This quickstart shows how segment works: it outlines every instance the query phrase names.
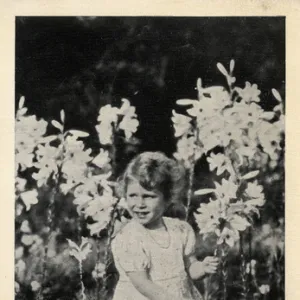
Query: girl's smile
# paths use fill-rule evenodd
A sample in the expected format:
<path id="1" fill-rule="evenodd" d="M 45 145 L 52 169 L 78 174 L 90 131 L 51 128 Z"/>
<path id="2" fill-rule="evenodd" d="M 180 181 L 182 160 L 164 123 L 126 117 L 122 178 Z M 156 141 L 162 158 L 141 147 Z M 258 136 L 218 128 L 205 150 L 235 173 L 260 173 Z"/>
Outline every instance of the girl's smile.
<path id="1" fill-rule="evenodd" d="M 129 182 L 127 187 L 126 198 L 128 206 L 129 211 L 133 218 L 141 224 L 149 228 L 154 228 L 162 226 L 162 217 L 166 209 L 167 205 L 161 192 L 156 190 L 148 190 L 143 188 L 137 180 Z"/>

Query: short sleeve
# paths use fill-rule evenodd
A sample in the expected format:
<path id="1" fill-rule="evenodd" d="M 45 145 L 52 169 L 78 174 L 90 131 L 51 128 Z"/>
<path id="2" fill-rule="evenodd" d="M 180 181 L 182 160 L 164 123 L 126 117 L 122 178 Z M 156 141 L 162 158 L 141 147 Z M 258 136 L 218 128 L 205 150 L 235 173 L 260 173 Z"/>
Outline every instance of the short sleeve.
<path id="1" fill-rule="evenodd" d="M 121 267 L 124 272 L 144 271 L 148 269 L 150 264 L 150 261 L 143 246 L 142 241 L 136 233 L 127 232 L 127 233 L 122 232 L 113 240 L 112 245 L 112 250 L 113 256 L 117 266 Z"/>
<path id="2" fill-rule="evenodd" d="M 196 239 L 194 231 L 190 225 L 186 222 L 183 222 L 183 226 L 184 228 L 183 232 L 184 236 L 183 238 L 184 242 L 184 256 L 188 257 L 189 256 L 193 255 L 195 253 L 196 243 Z"/>

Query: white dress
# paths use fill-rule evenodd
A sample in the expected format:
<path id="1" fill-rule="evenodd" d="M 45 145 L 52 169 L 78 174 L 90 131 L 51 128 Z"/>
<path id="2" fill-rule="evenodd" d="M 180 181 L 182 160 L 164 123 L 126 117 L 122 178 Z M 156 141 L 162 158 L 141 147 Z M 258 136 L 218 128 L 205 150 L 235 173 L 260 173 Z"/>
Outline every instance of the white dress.
<path id="1" fill-rule="evenodd" d="M 114 258 L 115 264 L 120 276 L 114 294 L 113 300 L 148 300 L 142 294 L 137 291 L 126 274 L 126 272 L 147 270 L 153 282 L 159 285 L 176 299 L 187 300 L 201 300 L 202 298 L 200 294 L 193 284 L 186 272 L 184 258 L 194 253 L 195 249 L 195 235 L 190 225 L 186 222 L 175 219 L 164 217 L 163 219 L 170 236 L 170 244 L 168 248 L 162 248 L 154 241 L 143 226 L 136 221 L 132 220 L 118 233 L 112 243 L 112 251 Z"/>

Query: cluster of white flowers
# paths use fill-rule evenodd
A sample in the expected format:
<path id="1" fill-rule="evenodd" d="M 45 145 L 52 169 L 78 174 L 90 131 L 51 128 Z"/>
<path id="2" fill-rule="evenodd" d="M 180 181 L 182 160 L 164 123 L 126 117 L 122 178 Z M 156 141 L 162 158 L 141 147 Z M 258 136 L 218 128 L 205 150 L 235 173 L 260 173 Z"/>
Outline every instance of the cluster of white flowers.
<path id="1" fill-rule="evenodd" d="M 111 186 L 114 183 L 107 181 L 111 174 L 107 173 L 105 174 L 92 176 L 86 179 L 85 182 L 77 187 L 74 192 L 75 200 L 74 198 L 74 203 L 77 207 L 78 214 L 83 214 L 86 218 L 91 216 L 95 223 L 88 225 L 91 234 L 98 234 L 101 230 L 105 228 L 109 222 L 111 217 L 111 213 L 113 206 L 117 201 L 117 199 L 114 195 L 113 190 Z"/>
<path id="2" fill-rule="evenodd" d="M 219 62 L 217 67 L 227 80 L 228 90 L 221 86 L 203 87 L 201 79 L 197 80 L 198 100 L 183 99 L 177 100 L 178 105 L 186 107 L 186 115 L 179 114 L 174 111 L 172 119 L 175 135 L 177 139 L 177 151 L 173 156 L 178 160 L 182 161 L 187 168 L 193 168 L 195 161 L 205 154 L 210 170 L 223 178 L 221 184 L 215 181 L 215 189 L 207 189 L 196 191 L 195 195 L 202 195 L 212 193 L 216 196 L 207 203 L 202 203 L 195 216 L 201 232 L 205 237 L 212 232 L 218 236 L 217 244 L 227 243 L 231 248 L 239 238 L 239 233 L 249 227 L 252 213 L 259 214 L 259 208 L 263 206 L 265 202 L 262 186 L 256 181 L 248 182 L 258 175 L 258 170 L 252 171 L 242 176 L 240 171 L 259 164 L 251 164 L 252 160 L 259 159 L 261 164 L 276 163 L 282 150 L 280 145 L 284 131 L 284 120 L 282 100 L 278 92 L 273 88 L 272 93 L 279 104 L 271 111 L 265 111 L 260 105 L 260 91 L 256 84 L 246 83 L 244 88 L 234 86 L 236 79 L 232 75 L 235 61 L 231 60 L 229 71 Z M 216 147 L 224 149 L 224 153 L 213 153 Z M 240 185 L 243 181 L 247 184 Z"/>
<path id="3" fill-rule="evenodd" d="M 275 98 L 280 103 L 271 111 L 264 111 L 259 104 L 260 100 L 260 92 L 255 84 L 251 85 L 248 81 L 243 89 L 238 87 L 233 87 L 232 73 L 235 62 L 231 61 L 229 74 L 221 63 L 217 65 L 222 74 L 226 76 L 230 88 L 228 92 L 223 86 L 202 87 L 202 83 L 200 79 L 197 81 L 198 100 L 185 99 L 181 99 L 176 102 L 180 105 L 189 107 L 186 111 L 188 116 L 178 114 L 173 111 L 173 124 L 175 132 L 175 137 L 179 138 L 178 144 L 180 141 L 180 137 L 190 134 L 194 135 L 198 147 L 197 151 L 201 152 L 201 148 L 206 153 L 218 146 L 225 147 L 229 147 L 239 155 L 241 162 L 246 158 L 249 160 L 262 148 L 269 156 L 271 160 L 277 160 L 281 150 L 280 142 L 284 129 L 284 118 L 282 104 L 282 100 L 278 92 L 274 88 L 272 91 Z M 182 159 L 187 161 L 190 152 L 186 151 Z M 195 120 L 196 126 L 193 132 L 191 123 L 191 119 Z"/>
<path id="4" fill-rule="evenodd" d="M 139 123 L 135 111 L 135 107 L 131 106 L 130 103 L 127 99 L 122 99 L 122 105 L 121 108 L 113 107 L 109 104 L 101 107 L 97 120 L 99 123 L 95 126 L 98 133 L 100 143 L 103 145 L 108 145 L 113 143 L 113 137 L 115 132 L 119 130 L 123 130 L 126 140 L 129 140 L 132 136 L 137 130 Z"/>
<path id="5" fill-rule="evenodd" d="M 244 191 L 238 198 L 237 195 L 238 185 L 231 181 L 223 178 L 221 184 L 215 181 L 215 189 L 208 189 L 196 191 L 195 194 L 200 195 L 212 193 L 215 195 L 214 200 L 210 199 L 209 203 L 202 203 L 194 215 L 200 229 L 200 233 L 206 238 L 208 234 L 215 233 L 218 237 L 217 244 L 226 243 L 232 247 L 239 238 L 239 232 L 244 230 L 250 225 L 249 220 L 249 214 L 253 212 L 258 214 L 259 212 L 258 208 L 264 205 L 265 201 L 263 192 L 262 191 L 262 186 L 258 185 L 257 181 L 248 183 Z"/>
<path id="6" fill-rule="evenodd" d="M 60 170 L 62 177 L 62 181 L 59 182 L 61 191 L 66 194 L 69 191 L 75 186 L 85 180 L 88 169 L 87 163 L 88 163 L 93 159 L 90 155 L 91 153 L 91 149 L 85 149 L 84 143 L 78 138 L 87 137 L 89 133 L 77 130 L 72 130 L 64 131 L 64 112 L 61 111 L 61 123 L 57 121 L 53 120 L 51 124 L 59 130 L 58 134 L 46 137 L 38 146 L 36 152 L 35 150 L 36 162 L 32 165 L 39 170 L 31 175 L 36 180 L 38 187 L 44 185 L 52 174 L 57 176 Z M 56 144 L 50 144 L 55 140 Z"/>
<path id="7" fill-rule="evenodd" d="M 26 115 L 27 109 L 24 105 L 25 100 L 22 96 L 19 102 L 18 110 L 16 115 L 15 128 L 15 163 L 16 171 L 17 173 L 19 166 L 22 171 L 33 166 L 34 151 L 38 144 L 42 141 L 47 129 L 47 123 L 44 119 L 37 120 L 36 115 Z"/>

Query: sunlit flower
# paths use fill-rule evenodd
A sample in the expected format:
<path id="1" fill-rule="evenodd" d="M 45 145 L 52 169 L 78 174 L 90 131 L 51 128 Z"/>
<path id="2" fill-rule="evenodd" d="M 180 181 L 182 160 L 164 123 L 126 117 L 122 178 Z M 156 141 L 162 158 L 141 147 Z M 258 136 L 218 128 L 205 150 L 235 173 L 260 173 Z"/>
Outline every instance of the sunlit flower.
<path id="1" fill-rule="evenodd" d="M 36 152 L 37 162 L 33 165 L 40 170 L 36 173 L 33 173 L 32 176 L 37 182 L 38 187 L 40 187 L 47 182 L 47 181 L 49 177 L 52 172 L 56 173 L 57 171 L 57 166 L 60 162 L 61 164 L 62 156 L 62 148 L 50 146 L 49 144 L 44 145 L 39 145 Z"/>
<path id="2" fill-rule="evenodd" d="M 270 286 L 265 284 L 263 286 L 262 284 L 259 288 L 260 293 L 264 295 L 269 293 L 270 291 Z"/>
<path id="3" fill-rule="evenodd" d="M 261 93 L 261 91 L 257 88 L 257 84 L 250 85 L 252 84 L 250 82 L 246 82 L 245 84 L 245 88 L 243 89 L 237 87 L 235 88 L 244 101 L 248 103 L 249 102 L 260 102 L 260 100 L 259 96 Z"/>
<path id="4" fill-rule="evenodd" d="M 107 144 L 111 144 L 112 142 L 113 129 L 111 124 L 110 123 L 106 123 L 102 122 L 96 126 L 95 127 L 98 133 L 99 140 L 101 144 L 105 145 Z"/>
<path id="5" fill-rule="evenodd" d="M 218 182 L 215 182 L 215 188 L 214 192 L 216 195 L 218 199 L 222 200 L 226 203 L 228 203 L 230 199 L 234 199 L 236 198 L 236 194 L 238 187 L 234 182 L 230 181 L 227 180 L 223 178 L 220 185 Z"/>
<path id="6" fill-rule="evenodd" d="M 191 118 L 181 114 L 177 114 L 173 109 L 172 113 L 173 113 L 172 119 L 173 125 L 175 132 L 175 137 L 179 137 L 190 131 L 191 127 Z"/>
<path id="7" fill-rule="evenodd" d="M 76 136 L 67 136 L 67 137 L 64 141 L 64 161 L 71 161 L 74 163 L 82 163 L 84 164 L 90 161 L 91 161 L 92 157 L 90 156 L 91 152 L 91 149 L 84 149 L 85 147 L 84 143 L 82 141 L 78 140 Z"/>
<path id="8" fill-rule="evenodd" d="M 111 207 L 105 210 L 99 211 L 93 217 L 96 222 L 92 224 L 89 224 L 88 227 L 90 231 L 91 235 L 98 234 L 99 234 L 99 232 L 107 226 L 111 219 L 111 212 L 113 208 Z"/>
<path id="9" fill-rule="evenodd" d="M 175 154 L 174 152 L 174 157 L 178 160 L 183 162 L 186 168 L 189 168 L 191 164 L 190 159 L 194 156 L 195 159 L 199 159 L 203 154 L 203 150 L 198 146 L 195 143 L 195 137 L 193 136 L 188 137 L 184 134 L 177 142 L 177 150 Z"/>
<path id="10" fill-rule="evenodd" d="M 119 109 L 115 107 L 113 107 L 109 104 L 100 108 L 99 114 L 97 120 L 97 121 L 108 124 L 115 123 L 117 122 L 118 118 Z"/>
<path id="11" fill-rule="evenodd" d="M 219 113 L 222 108 L 222 102 L 218 101 L 217 101 L 209 96 L 210 97 L 203 97 L 198 101 L 194 101 L 193 103 L 193 107 L 187 110 L 187 112 L 190 116 L 195 117 L 199 120 L 199 122 L 205 118 L 213 116 L 217 113 Z"/>
<path id="12" fill-rule="evenodd" d="M 258 185 L 257 181 L 252 182 L 248 182 L 247 187 L 245 191 L 246 195 L 250 198 L 258 198 L 263 199 L 264 197 L 263 191 L 263 187 L 260 185 Z"/>
<path id="13" fill-rule="evenodd" d="M 260 123 L 265 119 L 269 120 L 273 118 L 274 114 L 269 112 L 265 112 L 259 105 L 253 102 L 249 103 L 249 104 L 244 101 L 236 102 L 233 107 L 228 108 L 224 111 L 224 115 L 228 121 L 237 125 L 241 129 L 248 129 L 256 126 L 257 129 L 259 129 Z"/>
<path id="14" fill-rule="evenodd" d="M 207 160 L 209 163 L 209 168 L 212 172 L 214 169 L 218 169 L 216 173 L 218 176 L 224 173 L 226 170 L 231 171 L 231 166 L 228 158 L 223 154 L 219 153 L 217 154 L 211 153 Z"/>
<path id="15" fill-rule="evenodd" d="M 139 125 L 139 121 L 137 120 L 137 116 L 135 111 L 135 107 L 130 105 L 130 104 L 129 100 L 123 98 L 122 101 L 122 105 L 118 113 L 123 116 L 122 120 L 119 125 L 119 129 L 123 130 L 126 138 L 127 140 L 131 138 L 134 132 L 135 133 L 136 132 Z"/>
<path id="16" fill-rule="evenodd" d="M 202 203 L 198 209 L 197 208 L 197 213 L 194 214 L 197 223 L 201 234 L 205 234 L 207 233 L 214 232 L 219 224 L 220 220 L 219 219 L 222 214 L 222 212 L 220 212 L 220 205 L 219 201 L 215 200 L 214 200 L 207 203 Z"/>
<path id="17" fill-rule="evenodd" d="M 201 122 L 201 121 L 198 122 L 199 132 L 198 138 L 203 145 L 204 150 L 206 153 L 221 144 L 222 135 L 224 134 L 223 132 L 225 125 L 225 121 L 223 117 L 220 115 L 216 114 L 212 116 L 207 118 Z"/>
<path id="18" fill-rule="evenodd" d="M 96 197 L 90 201 L 89 201 L 88 205 L 85 210 L 85 215 L 93 217 L 100 211 L 109 209 L 115 203 L 117 199 L 111 193 L 103 192 L 105 193 L 101 196 Z"/>
<path id="19" fill-rule="evenodd" d="M 15 125 L 15 157 L 16 165 L 21 165 L 21 171 L 29 167 L 32 167 L 33 163 L 33 152 L 34 148 L 38 145 L 46 131 L 47 126 L 47 122 L 42 119 L 38 121 L 35 116 L 22 116 L 16 120 Z"/>
<path id="20" fill-rule="evenodd" d="M 65 194 L 71 189 L 77 185 L 85 181 L 87 172 L 88 172 L 87 165 L 84 163 L 77 163 L 77 164 L 71 161 L 67 161 L 63 164 L 62 169 L 64 179 L 66 179 L 66 183 L 63 183 L 60 185 L 61 189 Z"/>
<path id="21" fill-rule="evenodd" d="M 231 103 L 230 96 L 230 95 L 226 89 L 222 86 L 213 86 L 205 88 L 202 89 L 202 93 L 207 95 L 207 93 L 213 102 L 214 100 L 215 106 L 215 110 L 220 112 L 223 109 L 228 105 Z"/>
<path id="22" fill-rule="evenodd" d="M 20 196 L 22 200 L 26 207 L 27 212 L 28 211 L 32 205 L 37 204 L 38 202 L 38 194 L 37 190 L 29 190 L 31 191 L 27 191 L 20 194 Z"/>
<path id="23" fill-rule="evenodd" d="M 259 132 L 258 133 L 259 140 L 263 148 L 264 152 L 266 152 L 270 157 L 270 158 L 275 160 L 278 158 L 278 154 L 281 150 L 281 148 L 280 144 L 281 138 L 282 128 L 279 127 L 273 124 L 266 122 L 264 122 L 261 127 Z"/>
<path id="24" fill-rule="evenodd" d="M 240 141 L 242 137 L 242 130 L 235 124 L 231 122 L 225 122 L 225 126 L 224 126 L 222 134 L 220 135 L 220 139 L 222 143 L 223 146 L 226 147 L 229 145 L 230 141 L 236 141 L 240 142 Z"/>
<path id="25" fill-rule="evenodd" d="M 125 136 L 127 140 L 131 138 L 133 134 L 134 133 L 136 132 L 139 125 L 139 121 L 137 119 L 135 114 L 133 115 L 125 115 L 119 125 L 119 128 L 123 130 L 125 134 Z"/>
<path id="26" fill-rule="evenodd" d="M 232 230 L 226 227 L 222 230 L 222 232 L 221 233 L 219 229 L 215 231 L 218 237 L 217 244 L 227 243 L 231 248 L 232 247 L 234 246 L 235 242 L 239 240 L 239 234 L 237 230 Z"/>
<path id="27" fill-rule="evenodd" d="M 105 150 L 101 149 L 98 155 L 92 160 L 92 163 L 96 165 L 97 167 L 102 168 L 107 165 L 110 161 L 111 160 L 109 156 L 109 152 Z"/>

